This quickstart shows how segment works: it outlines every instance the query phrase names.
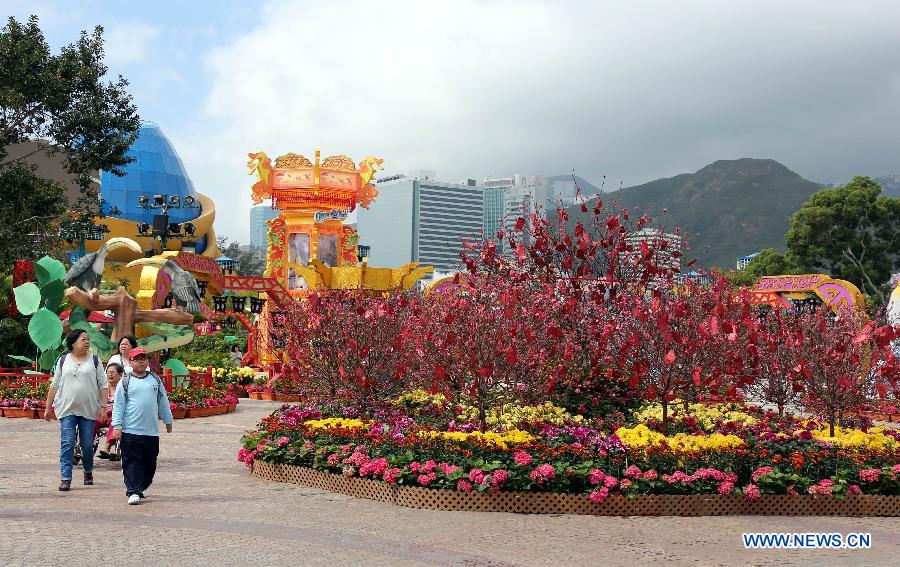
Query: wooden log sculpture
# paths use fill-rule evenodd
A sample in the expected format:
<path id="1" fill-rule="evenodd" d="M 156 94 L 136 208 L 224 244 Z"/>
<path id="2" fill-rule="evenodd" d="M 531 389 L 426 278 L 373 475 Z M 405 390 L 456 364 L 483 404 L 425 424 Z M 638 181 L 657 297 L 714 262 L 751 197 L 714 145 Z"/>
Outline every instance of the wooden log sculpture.
<path id="1" fill-rule="evenodd" d="M 148 310 L 138 309 L 136 299 L 129 295 L 124 287 L 119 287 L 114 294 L 102 295 L 95 289 L 88 293 L 76 287 L 71 287 L 66 290 L 65 295 L 72 303 L 90 311 L 112 311 L 115 315 L 115 321 L 111 341 L 117 343 L 124 335 L 133 335 L 135 324 L 142 322 L 159 322 L 180 325 L 189 325 L 193 323 L 193 315 L 180 308 L 172 308 Z"/>

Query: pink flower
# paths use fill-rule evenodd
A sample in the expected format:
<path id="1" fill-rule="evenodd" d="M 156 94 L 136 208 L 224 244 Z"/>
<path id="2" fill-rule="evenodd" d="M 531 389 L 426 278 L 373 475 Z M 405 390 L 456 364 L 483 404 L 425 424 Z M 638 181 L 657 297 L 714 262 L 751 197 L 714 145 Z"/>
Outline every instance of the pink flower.
<path id="1" fill-rule="evenodd" d="M 531 478 L 540 484 L 549 479 L 555 478 L 555 468 L 551 465 L 546 463 L 541 465 L 540 465 L 529 474 Z"/>
<path id="2" fill-rule="evenodd" d="M 891 469 L 894 475 L 900 476 L 900 464 L 896 464 L 892 466 Z"/>
<path id="3" fill-rule="evenodd" d="M 450 465 L 446 463 L 441 463 L 439 466 L 442 470 L 446 476 L 448 476 L 461 467 L 454 465 Z"/>
<path id="4" fill-rule="evenodd" d="M 280 447 L 284 447 L 286 445 L 291 441 L 288 437 L 280 437 L 276 442 L 276 446 Z"/>
<path id="5" fill-rule="evenodd" d="M 792 495 L 799 495 L 794 485 L 789 485 L 787 488 L 787 494 Z"/>
<path id="6" fill-rule="evenodd" d="M 811 494 L 821 494 L 825 495 L 832 494 L 833 490 L 834 483 L 829 479 L 823 479 L 818 483 L 814 485 L 809 487 L 808 492 Z"/>
<path id="7" fill-rule="evenodd" d="M 855 495 L 862 494 L 863 492 L 859 486 L 854 484 L 849 486 L 847 492 L 848 495 Z"/>
<path id="8" fill-rule="evenodd" d="M 604 486 L 597 490 L 590 493 L 589 496 L 590 500 L 596 503 L 601 503 L 607 498 L 609 494 L 609 489 Z"/>
<path id="9" fill-rule="evenodd" d="M 470 472 L 468 477 L 471 482 L 475 484 L 483 484 L 485 479 L 486 473 L 479 468 L 473 468 Z"/>
<path id="10" fill-rule="evenodd" d="M 433 473 L 425 474 L 419 475 L 417 480 L 419 484 L 423 486 L 427 486 L 434 480 L 436 475 Z"/>
<path id="11" fill-rule="evenodd" d="M 243 463 L 246 459 L 250 452 L 245 449 L 241 449 L 238 453 L 237 455 L 238 461 Z"/>
<path id="12" fill-rule="evenodd" d="M 463 479 L 459 479 L 456 483 L 456 487 L 458 491 L 467 492 L 471 491 L 473 489 L 473 485 L 469 482 Z"/>
<path id="13" fill-rule="evenodd" d="M 641 478 L 641 470 L 636 465 L 632 465 L 627 467 L 625 471 L 625 475 L 632 478 L 636 479 Z"/>
<path id="14" fill-rule="evenodd" d="M 528 453 L 523 451 L 519 451 L 514 454 L 514 463 L 521 465 L 529 465 L 532 461 L 532 456 Z"/>
<path id="15" fill-rule="evenodd" d="M 410 468 L 413 473 L 418 473 L 420 469 L 421 465 L 418 461 L 414 461 L 410 463 Z"/>
<path id="16" fill-rule="evenodd" d="M 606 476 L 603 482 L 604 482 L 604 486 L 609 489 L 615 488 L 619 483 L 618 480 L 614 477 L 610 475 L 609 475 L 607 476 Z"/>
<path id="17" fill-rule="evenodd" d="M 761 476 L 763 476 L 773 472 L 773 467 L 764 466 L 757 469 L 752 473 L 752 481 L 757 482 Z"/>
<path id="18" fill-rule="evenodd" d="M 869 482 L 876 482 L 880 479 L 881 469 L 865 469 L 859 471 L 859 476 L 862 481 Z"/>
<path id="19" fill-rule="evenodd" d="M 327 459 L 327 464 L 332 467 L 337 466 L 340 462 L 340 456 L 336 453 L 332 453 Z"/>
<path id="20" fill-rule="evenodd" d="M 717 494 L 730 494 L 734 490 L 735 486 L 734 482 L 726 481 L 722 481 L 717 488 Z"/>
<path id="21" fill-rule="evenodd" d="M 382 478 L 389 483 L 393 484 L 397 482 L 401 475 L 401 469 L 397 468 L 390 468 L 384 472 Z"/>
<path id="22" fill-rule="evenodd" d="M 658 473 L 654 469 L 650 469 L 642 474 L 642 478 L 645 480 L 651 480 L 649 481 L 656 480 L 658 477 Z"/>
<path id="23" fill-rule="evenodd" d="M 432 460 L 427 460 L 424 464 L 421 469 L 422 472 L 427 473 L 431 473 L 433 469 L 437 466 L 436 462 Z"/>
<path id="24" fill-rule="evenodd" d="M 752 500 L 759 499 L 761 496 L 761 492 L 758 486 L 754 484 L 750 484 L 745 487 L 744 492 L 745 496 Z"/>
<path id="25" fill-rule="evenodd" d="M 350 466 L 344 466 L 342 472 L 343 476 L 351 477 L 355 475 L 356 474 L 356 470 L 354 467 Z"/>
<path id="26" fill-rule="evenodd" d="M 601 470 L 597 469 L 591 469 L 589 475 L 588 480 L 591 485 L 595 485 L 599 484 L 603 482 L 606 475 Z"/>
<path id="27" fill-rule="evenodd" d="M 622 479 L 619 484 L 620 490 L 624 491 L 629 489 L 632 485 L 632 481 L 626 478 L 627 479 Z"/>
<path id="28" fill-rule="evenodd" d="M 494 486 L 498 487 L 509 478 L 509 472 L 503 469 L 499 469 L 494 472 L 492 476 L 491 481 Z"/>
<path id="29" fill-rule="evenodd" d="M 351 447 L 348 445 L 343 445 L 340 449 L 340 452 L 343 454 L 352 452 L 351 451 Z"/>

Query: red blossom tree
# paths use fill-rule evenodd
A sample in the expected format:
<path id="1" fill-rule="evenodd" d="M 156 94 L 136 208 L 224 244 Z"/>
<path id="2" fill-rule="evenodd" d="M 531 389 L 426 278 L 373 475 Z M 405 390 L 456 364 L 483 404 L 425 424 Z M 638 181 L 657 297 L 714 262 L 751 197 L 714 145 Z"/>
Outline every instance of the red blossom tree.
<path id="1" fill-rule="evenodd" d="M 756 400 L 772 404 L 778 408 L 779 417 L 783 417 L 785 407 L 798 401 L 803 390 L 803 383 L 797 370 L 798 366 L 802 364 L 803 353 L 800 347 L 803 343 L 803 331 L 797 324 L 795 314 L 790 311 L 778 309 L 761 312 L 758 333 L 758 378 L 746 386 L 745 391 Z"/>
<path id="2" fill-rule="evenodd" d="M 897 328 L 887 325 L 879 326 L 876 321 L 865 321 L 862 316 L 848 313 L 836 317 L 823 308 L 815 312 L 798 316 L 795 323 L 798 335 L 803 336 L 799 344 L 800 362 L 795 368 L 803 387 L 805 404 L 829 422 L 829 436 L 834 436 L 835 424 L 844 416 L 859 409 L 868 402 L 878 397 L 886 398 L 889 392 L 896 388 L 900 379 L 900 366 L 890 347 L 892 341 L 900 335 Z"/>
<path id="3" fill-rule="evenodd" d="M 717 277 L 711 285 L 697 285 L 689 282 L 677 288 L 669 287 L 654 289 L 648 297 L 641 293 L 631 292 L 618 294 L 619 311 L 627 316 L 615 334 L 617 355 L 615 361 L 627 376 L 631 387 L 639 389 L 645 399 L 660 402 L 663 412 L 663 432 L 668 428 L 668 406 L 675 397 L 688 401 L 695 401 L 701 393 L 726 391 L 732 395 L 755 378 L 757 361 L 755 322 L 746 293 L 735 289 L 722 277 Z"/>

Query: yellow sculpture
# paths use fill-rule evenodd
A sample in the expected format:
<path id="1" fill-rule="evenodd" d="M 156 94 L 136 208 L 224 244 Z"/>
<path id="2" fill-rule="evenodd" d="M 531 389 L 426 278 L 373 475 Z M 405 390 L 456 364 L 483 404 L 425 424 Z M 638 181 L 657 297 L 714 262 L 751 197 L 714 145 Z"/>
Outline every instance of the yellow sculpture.
<path id="1" fill-rule="evenodd" d="M 249 160 L 247 166 L 249 170 L 248 175 L 257 174 L 258 180 L 251 188 L 252 192 L 251 197 L 255 205 L 259 204 L 265 199 L 271 198 L 272 194 L 271 179 L 271 174 L 273 170 L 271 159 L 262 151 L 254 153 L 248 153 Z"/>

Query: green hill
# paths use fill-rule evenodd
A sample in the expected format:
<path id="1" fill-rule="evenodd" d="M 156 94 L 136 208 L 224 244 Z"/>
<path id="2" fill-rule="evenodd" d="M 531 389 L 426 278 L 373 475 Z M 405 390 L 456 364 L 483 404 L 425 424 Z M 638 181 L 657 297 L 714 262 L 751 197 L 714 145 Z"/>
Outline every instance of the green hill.
<path id="1" fill-rule="evenodd" d="M 790 217 L 822 185 L 806 180 L 774 160 L 744 158 L 717 161 L 692 174 L 682 174 L 605 194 L 604 200 L 620 199 L 624 206 L 650 210 L 657 216 L 657 224 L 670 232 L 679 226 L 687 237 L 690 248 L 685 255 L 686 260 L 697 258 L 699 266 L 733 268 L 737 257 L 753 253 L 765 248 L 784 248 L 784 236 L 790 226 Z M 572 207 L 579 214 L 580 207 Z"/>

